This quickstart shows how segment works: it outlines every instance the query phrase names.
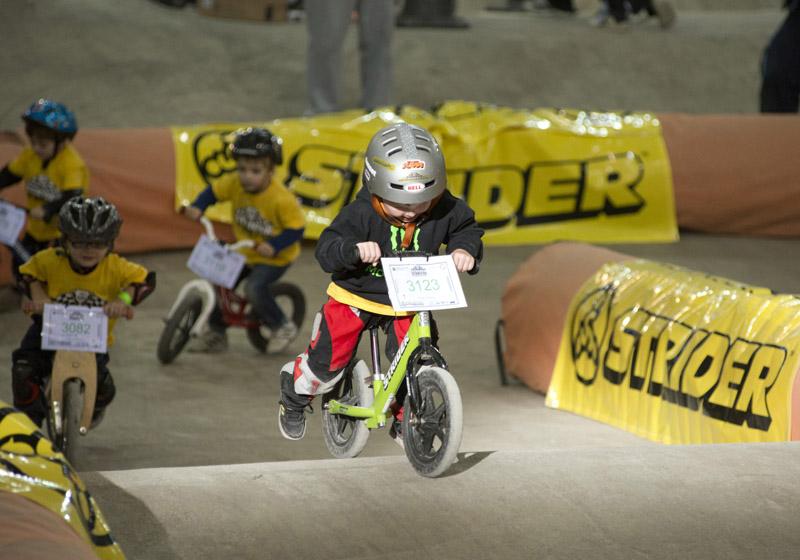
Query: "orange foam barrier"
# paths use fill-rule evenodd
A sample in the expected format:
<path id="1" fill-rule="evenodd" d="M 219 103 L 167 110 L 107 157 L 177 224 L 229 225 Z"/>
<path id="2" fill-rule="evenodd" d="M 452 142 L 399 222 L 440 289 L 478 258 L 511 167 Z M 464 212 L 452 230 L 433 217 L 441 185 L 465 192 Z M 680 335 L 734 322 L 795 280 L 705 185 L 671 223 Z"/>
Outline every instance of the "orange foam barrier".
<path id="1" fill-rule="evenodd" d="M 0 490 L 0 548 L 6 558 L 25 558 L 31 560 L 42 560 L 54 558 L 67 558 L 75 560 L 97 560 L 96 556 L 89 545 L 82 540 L 62 518 L 44 507 L 20 495 Z"/>
<path id="2" fill-rule="evenodd" d="M 504 323 L 504 335 L 505 343 L 503 358 L 507 372 L 537 392 L 545 394 L 548 389 L 561 342 L 562 332 L 572 299 L 584 283 L 592 277 L 604 264 L 626 261 L 635 258 L 614 251 L 582 244 L 564 242 L 547 246 L 536 252 L 522 264 L 507 282 L 502 298 L 501 317 Z M 791 440 L 800 440 L 800 372 L 794 376 L 791 404 Z"/>
<path id="3" fill-rule="evenodd" d="M 792 115 L 711 115 L 659 114 L 672 170 L 678 225 L 684 229 L 708 233 L 795 237 L 800 236 L 800 206 L 798 202 L 800 186 L 800 169 L 798 165 L 797 148 L 800 144 L 800 118 Z"/>

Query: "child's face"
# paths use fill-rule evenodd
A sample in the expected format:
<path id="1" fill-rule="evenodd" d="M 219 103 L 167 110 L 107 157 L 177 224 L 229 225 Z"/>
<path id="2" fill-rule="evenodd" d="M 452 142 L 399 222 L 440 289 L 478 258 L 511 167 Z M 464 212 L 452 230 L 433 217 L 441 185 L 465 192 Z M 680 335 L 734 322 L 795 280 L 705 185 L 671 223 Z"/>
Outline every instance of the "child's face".
<path id="1" fill-rule="evenodd" d="M 257 193 L 262 191 L 268 187 L 271 182 L 274 170 L 274 166 L 269 158 L 254 158 L 240 157 L 236 162 L 238 175 L 243 188 L 247 193 Z"/>
<path id="2" fill-rule="evenodd" d="M 66 245 L 69 256 L 78 265 L 85 268 L 92 268 L 99 264 L 109 251 L 109 246 L 105 243 L 92 243 L 74 242 L 67 240 Z"/>
<path id="3" fill-rule="evenodd" d="M 402 204 L 383 200 L 383 205 L 386 212 L 389 216 L 397 219 L 404 223 L 412 223 L 422 214 L 426 212 L 431 207 L 431 201 L 427 201 L 419 204 Z"/>
<path id="4" fill-rule="evenodd" d="M 52 158 L 55 154 L 56 142 L 53 136 L 36 131 L 30 134 L 29 137 L 30 143 L 33 150 L 40 159 L 45 160 Z"/>

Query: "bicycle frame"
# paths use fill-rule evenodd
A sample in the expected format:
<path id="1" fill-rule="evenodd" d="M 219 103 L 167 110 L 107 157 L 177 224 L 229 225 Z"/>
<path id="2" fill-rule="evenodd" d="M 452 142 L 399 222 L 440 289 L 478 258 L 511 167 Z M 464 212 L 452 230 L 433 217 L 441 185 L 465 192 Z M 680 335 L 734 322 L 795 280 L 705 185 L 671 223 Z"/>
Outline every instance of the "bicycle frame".
<path id="1" fill-rule="evenodd" d="M 52 408 L 55 424 L 54 428 L 59 437 L 62 433 L 63 395 L 64 384 L 69 380 L 74 379 L 81 381 L 84 387 L 84 400 L 79 429 L 81 435 L 86 435 L 90 427 L 95 404 L 97 389 L 97 366 L 94 352 L 60 350 L 55 352 L 49 384 L 48 399 L 48 406 Z"/>
<path id="2" fill-rule="evenodd" d="M 417 396 L 419 392 L 416 382 L 416 373 L 422 365 L 432 362 L 438 366 L 446 368 L 446 362 L 432 342 L 430 316 L 430 311 L 421 311 L 415 315 L 403 340 L 386 373 L 382 373 L 380 362 L 380 349 L 377 327 L 370 329 L 371 355 L 372 361 L 374 401 L 372 407 L 365 407 L 345 405 L 334 399 L 327 403 L 329 413 L 363 419 L 367 427 L 371 429 L 385 426 L 387 419 L 387 412 L 402 382 L 407 379 L 412 413 L 416 414 Z"/>

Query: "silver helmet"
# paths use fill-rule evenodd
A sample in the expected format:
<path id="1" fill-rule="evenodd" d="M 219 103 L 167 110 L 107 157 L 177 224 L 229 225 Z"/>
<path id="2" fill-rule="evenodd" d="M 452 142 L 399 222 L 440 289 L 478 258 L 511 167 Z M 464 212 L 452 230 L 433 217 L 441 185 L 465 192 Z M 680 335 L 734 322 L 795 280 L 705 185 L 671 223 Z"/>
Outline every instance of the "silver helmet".
<path id="1" fill-rule="evenodd" d="M 444 191 L 447 181 L 444 157 L 438 143 L 428 131 L 420 127 L 399 122 L 386 127 L 378 131 L 372 138 L 367 148 L 363 176 L 363 183 L 370 193 L 391 202 L 403 204 L 417 204 L 429 201 L 437 197 Z"/>

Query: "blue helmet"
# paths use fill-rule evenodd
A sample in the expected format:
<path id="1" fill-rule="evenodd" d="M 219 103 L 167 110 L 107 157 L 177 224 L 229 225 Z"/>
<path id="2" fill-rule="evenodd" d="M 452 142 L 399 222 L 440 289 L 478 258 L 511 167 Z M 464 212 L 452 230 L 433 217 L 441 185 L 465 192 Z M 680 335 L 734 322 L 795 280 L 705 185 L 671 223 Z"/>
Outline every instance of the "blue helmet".
<path id="1" fill-rule="evenodd" d="M 53 131 L 57 137 L 62 137 L 71 138 L 77 133 L 78 129 L 77 122 L 73 113 L 63 104 L 47 99 L 41 98 L 34 102 L 22 115 L 22 119 L 29 124 L 35 124 Z"/>

